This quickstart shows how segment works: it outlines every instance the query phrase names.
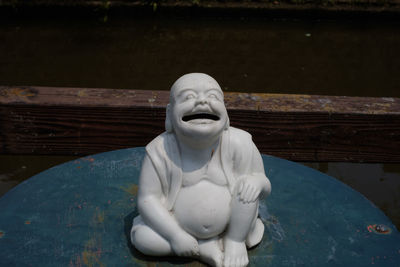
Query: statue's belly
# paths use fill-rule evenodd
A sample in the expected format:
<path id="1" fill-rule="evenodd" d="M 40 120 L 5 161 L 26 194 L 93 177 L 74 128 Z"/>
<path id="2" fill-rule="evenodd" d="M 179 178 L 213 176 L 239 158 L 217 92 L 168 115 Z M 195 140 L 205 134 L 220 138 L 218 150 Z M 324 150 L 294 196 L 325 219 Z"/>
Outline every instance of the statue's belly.
<path id="1" fill-rule="evenodd" d="M 218 235 L 224 231 L 230 218 L 230 208 L 231 196 L 228 187 L 214 184 L 207 180 L 202 180 L 198 183 L 191 186 L 181 188 L 176 200 L 174 208 L 174 214 L 179 223 L 187 232 L 200 239 L 207 239 Z"/>

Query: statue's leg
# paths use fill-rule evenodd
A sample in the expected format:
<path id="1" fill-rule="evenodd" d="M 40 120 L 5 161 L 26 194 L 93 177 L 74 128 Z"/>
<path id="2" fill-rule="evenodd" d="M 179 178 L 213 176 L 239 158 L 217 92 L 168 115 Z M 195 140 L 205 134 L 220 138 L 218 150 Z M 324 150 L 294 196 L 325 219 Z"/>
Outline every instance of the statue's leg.
<path id="1" fill-rule="evenodd" d="M 131 241 L 135 248 L 141 252 L 146 255 L 153 256 L 165 256 L 172 255 L 173 253 L 169 242 L 153 230 L 143 222 L 140 216 L 139 216 L 134 219 L 133 226 L 131 232 Z"/>
<path id="2" fill-rule="evenodd" d="M 264 231 L 265 228 L 263 223 L 260 218 L 255 217 L 254 223 L 246 239 L 246 244 L 247 248 L 251 248 L 259 244 L 261 241 L 263 237 Z"/>
<path id="3" fill-rule="evenodd" d="M 224 238 L 224 266 L 247 266 L 248 262 L 248 258 L 246 244 L 247 237 L 251 237 L 256 226 L 259 226 L 257 222 L 258 208 L 258 200 L 252 203 L 244 203 L 239 200 L 237 193 L 234 193 L 234 197 L 232 199 L 232 206 L 231 215 L 228 228 Z"/>
<path id="4" fill-rule="evenodd" d="M 199 240 L 199 246 L 200 254 L 199 259 L 202 261 L 207 263 L 212 266 L 218 267 L 222 267 L 223 265 L 223 260 L 222 245 L 220 237 L 216 237 L 211 239 L 205 240 Z"/>

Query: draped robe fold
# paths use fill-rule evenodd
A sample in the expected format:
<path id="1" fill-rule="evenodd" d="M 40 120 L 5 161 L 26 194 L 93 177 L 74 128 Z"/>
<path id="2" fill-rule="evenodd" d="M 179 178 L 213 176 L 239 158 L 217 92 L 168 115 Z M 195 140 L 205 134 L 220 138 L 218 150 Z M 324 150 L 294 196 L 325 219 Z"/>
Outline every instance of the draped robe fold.
<path id="1" fill-rule="evenodd" d="M 224 130 L 220 138 L 217 151 L 220 158 L 221 167 L 227 181 L 231 193 L 232 195 L 236 184 L 239 178 L 254 175 L 263 175 L 266 179 L 262 160 L 261 156 L 253 142 L 250 134 L 242 130 L 230 126 L 228 129 Z M 165 132 L 158 136 L 146 146 L 146 151 L 158 176 L 164 197 L 161 201 L 168 210 L 172 210 L 179 191 L 182 186 L 182 169 L 181 156 L 178 143 L 173 133 Z"/>

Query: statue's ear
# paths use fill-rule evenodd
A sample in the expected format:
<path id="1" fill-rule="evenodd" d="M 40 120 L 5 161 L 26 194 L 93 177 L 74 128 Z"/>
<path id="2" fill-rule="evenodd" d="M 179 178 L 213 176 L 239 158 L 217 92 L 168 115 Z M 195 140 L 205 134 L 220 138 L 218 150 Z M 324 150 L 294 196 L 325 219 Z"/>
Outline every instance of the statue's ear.
<path id="1" fill-rule="evenodd" d="M 224 130 L 228 130 L 230 126 L 230 121 L 228 116 Z"/>
<path id="2" fill-rule="evenodd" d="M 165 127 L 166 132 L 170 133 L 174 131 L 173 130 L 172 123 L 170 117 L 171 119 L 170 108 L 170 104 L 167 104 L 166 110 Z"/>

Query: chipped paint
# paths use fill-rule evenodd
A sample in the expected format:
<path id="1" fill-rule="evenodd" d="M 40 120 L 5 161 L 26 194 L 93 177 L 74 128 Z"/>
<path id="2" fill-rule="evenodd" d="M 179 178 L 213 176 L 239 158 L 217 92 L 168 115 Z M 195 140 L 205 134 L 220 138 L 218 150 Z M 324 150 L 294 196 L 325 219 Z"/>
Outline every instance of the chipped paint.
<path id="1" fill-rule="evenodd" d="M 138 185 L 134 184 L 129 185 L 131 186 L 125 187 L 121 187 L 121 189 L 130 194 L 134 196 L 136 196 L 138 191 Z"/>
<path id="2" fill-rule="evenodd" d="M 77 94 L 78 97 L 87 97 L 88 95 L 86 89 L 81 89 L 83 90 L 79 90 Z"/>
<path id="3" fill-rule="evenodd" d="M 80 255 L 78 255 L 74 258 L 76 259 L 71 259 L 69 263 L 69 267 L 82 267 L 82 263 Z"/>
<path id="4" fill-rule="evenodd" d="M 373 105 L 383 107 L 390 107 L 393 106 L 389 103 L 373 103 Z"/>
<path id="5" fill-rule="evenodd" d="M 90 156 L 86 157 L 84 157 L 74 161 L 76 163 L 80 163 L 80 161 L 84 161 L 93 163 L 95 160 L 96 159 Z"/>
<path id="6" fill-rule="evenodd" d="M 335 96 L 319 96 L 315 95 L 287 94 L 248 93 L 233 93 L 226 93 L 225 96 L 226 105 L 228 109 L 244 109 L 250 111 L 254 110 L 258 112 L 262 111 L 283 112 L 317 112 L 338 113 L 361 114 L 382 114 L 393 113 L 397 114 L 400 112 L 399 107 L 399 101 L 395 98 L 379 98 L 357 97 Z"/>
<path id="7" fill-rule="evenodd" d="M 94 217 L 94 221 L 97 223 L 101 223 L 100 224 L 104 223 L 105 218 L 105 214 L 104 211 L 97 211 L 99 212 L 95 213 Z"/>
<path id="8" fill-rule="evenodd" d="M 14 87 L 16 88 L 6 89 L 8 88 L 2 89 L 0 89 L 0 97 L 6 97 L 4 98 L 12 97 L 23 98 L 23 100 L 30 99 L 28 98 L 36 97 L 38 93 L 37 92 L 36 90 L 30 88 L 18 87 Z"/>
<path id="9" fill-rule="evenodd" d="M 98 266 L 102 267 L 106 265 L 101 262 L 101 257 L 103 253 L 102 248 L 102 241 L 96 238 L 91 238 L 86 242 L 84 251 L 82 253 L 82 261 L 85 266 L 91 267 Z"/>
<path id="10" fill-rule="evenodd" d="M 259 97 L 263 99 L 271 98 L 275 98 L 282 99 L 280 98 L 297 99 L 307 99 L 312 97 L 310 95 L 294 94 L 282 94 L 264 93 L 259 93 L 255 95 L 261 96 Z"/>
<path id="11" fill-rule="evenodd" d="M 122 93 L 114 93 L 111 95 L 115 98 L 119 98 L 124 97 L 126 96 Z"/>
<path id="12" fill-rule="evenodd" d="M 382 235 L 387 235 L 392 233 L 392 232 L 391 228 L 387 227 L 386 225 L 376 224 L 371 224 L 373 225 L 368 225 L 367 228 L 368 232 L 377 234 Z"/>
<path id="13" fill-rule="evenodd" d="M 381 98 L 382 100 L 391 102 L 395 102 L 395 99 L 393 98 L 388 97 L 385 97 Z"/>
<path id="14" fill-rule="evenodd" d="M 0 231 L 0 238 L 3 238 L 5 236 L 5 232 L 4 231 Z"/>

